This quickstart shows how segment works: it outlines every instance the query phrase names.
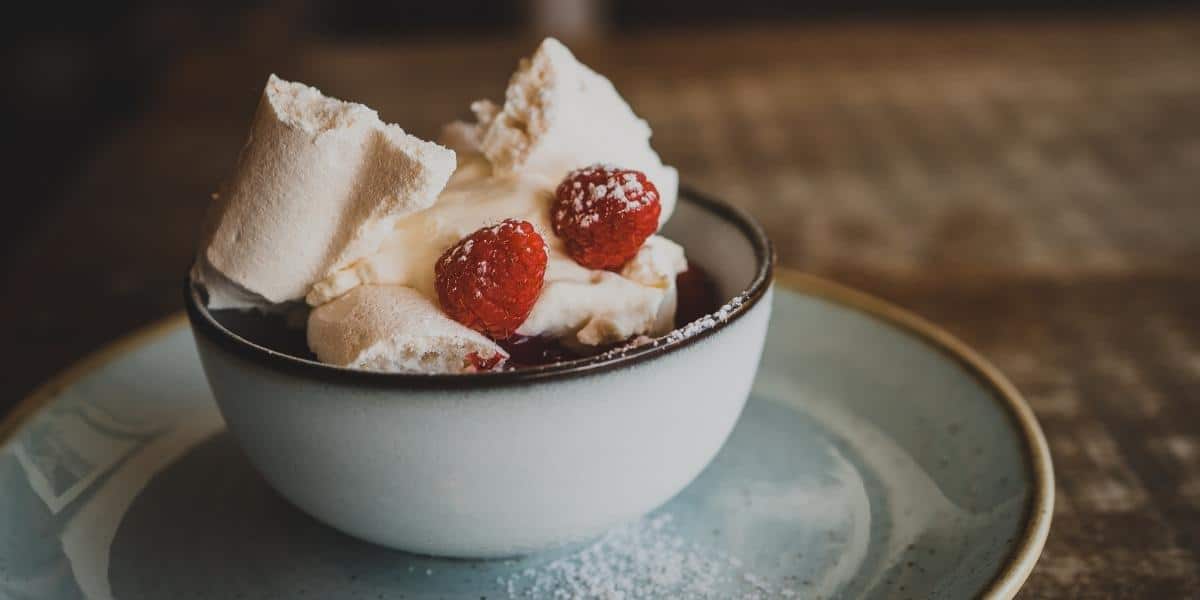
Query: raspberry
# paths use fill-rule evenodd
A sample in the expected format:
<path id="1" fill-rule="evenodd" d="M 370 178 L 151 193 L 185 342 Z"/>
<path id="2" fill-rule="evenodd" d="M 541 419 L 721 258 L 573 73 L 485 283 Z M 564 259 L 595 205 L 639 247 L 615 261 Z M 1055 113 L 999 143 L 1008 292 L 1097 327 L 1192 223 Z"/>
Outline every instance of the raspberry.
<path id="1" fill-rule="evenodd" d="M 647 238 L 657 230 L 661 207 L 658 191 L 642 172 L 602 165 L 594 165 L 570 172 L 556 190 L 556 197 L 551 212 L 554 232 L 563 239 L 568 254 L 581 265 L 593 269 L 618 270 L 635 255 Z"/>
<path id="2" fill-rule="evenodd" d="M 494 370 L 503 360 L 503 355 L 498 353 L 486 359 L 481 357 L 478 352 L 472 352 L 467 355 L 464 367 L 471 372 L 481 372 Z"/>
<path id="3" fill-rule="evenodd" d="M 546 243 L 529 222 L 509 218 L 496 225 L 477 230 L 448 249 L 435 263 L 435 284 L 442 309 L 453 319 L 496 340 L 509 338 L 528 316 L 542 289 L 547 262 Z"/>

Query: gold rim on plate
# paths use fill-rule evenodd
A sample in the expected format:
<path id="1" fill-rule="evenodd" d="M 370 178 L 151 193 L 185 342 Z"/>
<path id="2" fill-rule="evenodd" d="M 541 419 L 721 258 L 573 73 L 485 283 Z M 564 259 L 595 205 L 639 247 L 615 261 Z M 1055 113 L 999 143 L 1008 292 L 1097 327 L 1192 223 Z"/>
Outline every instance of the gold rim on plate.
<path id="1" fill-rule="evenodd" d="M 910 312 L 885 301 L 830 281 L 785 268 L 776 268 L 776 282 L 785 288 L 851 308 L 906 331 L 955 361 L 986 387 L 992 390 L 998 402 L 1004 406 L 1022 436 L 1025 460 L 1033 476 L 1033 491 L 1026 509 L 1026 526 L 1019 542 L 981 596 L 989 600 L 1013 598 L 1028 577 L 1042 551 L 1050 528 L 1054 499 L 1054 483 L 1053 468 L 1047 443 L 1032 411 L 1017 389 L 989 362 L 965 344 L 941 328 Z M 185 325 L 187 319 L 182 312 L 142 328 L 99 349 L 53 377 L 20 402 L 0 423 L 0 444 L 6 444 L 26 421 L 57 397 L 58 393 L 86 375 L 128 352 Z"/>

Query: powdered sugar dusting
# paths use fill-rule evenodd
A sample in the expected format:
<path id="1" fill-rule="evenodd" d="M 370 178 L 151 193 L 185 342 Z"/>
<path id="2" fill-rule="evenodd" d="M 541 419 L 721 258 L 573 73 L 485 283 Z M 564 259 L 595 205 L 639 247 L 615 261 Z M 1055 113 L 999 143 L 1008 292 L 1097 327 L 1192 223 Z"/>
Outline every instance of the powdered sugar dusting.
<path id="1" fill-rule="evenodd" d="M 591 545 L 576 553 L 498 580 L 512 600 L 531 598 L 546 598 L 560 600 L 644 600 L 666 598 L 703 600 L 714 599 L 761 600 L 790 597 L 788 589 L 777 589 L 763 578 L 743 568 L 740 561 L 721 552 L 683 538 L 675 531 L 671 515 L 661 515 L 615 529 Z"/>
<path id="2" fill-rule="evenodd" d="M 557 193 L 567 195 L 568 203 L 574 214 L 568 216 L 561 208 L 556 215 L 560 221 L 569 216 L 573 217 L 579 227 L 587 229 L 601 220 L 603 210 L 613 211 L 619 214 L 640 210 L 659 199 L 657 191 L 652 186 L 646 187 L 639 178 L 642 174 L 613 166 L 600 164 L 578 169 L 568 175 L 569 187 L 564 185 Z M 602 210 L 598 207 L 607 201 L 612 203 L 609 207 Z"/>
<path id="3" fill-rule="evenodd" d="M 749 295 L 743 292 L 715 311 L 697 319 L 658 338 L 649 338 L 645 336 L 640 336 L 623 345 L 602 353 L 596 356 L 606 360 L 619 357 L 635 349 L 647 346 L 655 347 L 667 344 L 676 343 L 711 329 L 728 320 L 747 300 Z"/>
<path id="4" fill-rule="evenodd" d="M 714 312 L 704 316 L 682 327 L 671 332 L 661 339 L 666 343 L 672 343 L 698 334 L 714 327 L 727 320 L 731 314 L 745 302 L 746 298 L 745 293 L 737 296 Z"/>

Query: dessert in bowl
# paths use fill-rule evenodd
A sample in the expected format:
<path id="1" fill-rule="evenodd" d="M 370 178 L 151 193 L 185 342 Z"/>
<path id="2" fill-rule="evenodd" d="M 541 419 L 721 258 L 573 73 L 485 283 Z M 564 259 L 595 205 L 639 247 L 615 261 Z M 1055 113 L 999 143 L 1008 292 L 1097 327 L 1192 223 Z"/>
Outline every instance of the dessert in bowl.
<path id="1" fill-rule="evenodd" d="M 605 79 L 578 63 L 565 47 L 549 39 L 514 74 L 502 106 L 477 101 L 475 123 L 451 123 L 437 145 L 381 122 L 371 109 L 324 97 L 313 88 L 270 78 L 237 172 L 215 201 L 200 254 L 183 293 L 206 375 L 230 429 L 265 479 L 296 506 L 348 534 L 407 551 L 458 557 L 510 556 L 584 539 L 652 510 L 686 486 L 716 455 L 741 412 L 761 353 L 770 309 L 772 250 L 760 227 L 735 208 L 690 192 L 679 193 L 674 169 L 662 164 L 649 145 L 649 130 Z M 289 321 L 304 344 L 276 344 L 252 324 Z M 682 318 L 697 305 L 708 309 L 703 316 Z"/>

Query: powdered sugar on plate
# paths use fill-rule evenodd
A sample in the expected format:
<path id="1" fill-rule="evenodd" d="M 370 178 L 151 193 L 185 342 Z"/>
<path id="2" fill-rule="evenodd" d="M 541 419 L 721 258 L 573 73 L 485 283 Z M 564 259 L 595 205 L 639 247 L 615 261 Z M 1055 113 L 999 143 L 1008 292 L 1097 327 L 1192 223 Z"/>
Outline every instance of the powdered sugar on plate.
<path id="1" fill-rule="evenodd" d="M 685 600 L 732 599 L 759 600 L 796 597 L 794 590 L 775 587 L 763 578 L 746 570 L 739 560 L 681 537 L 674 529 L 671 515 L 660 515 L 615 529 L 580 551 L 536 567 L 530 567 L 499 581 L 511 600 L 531 598 L 562 600 L 642 600 L 665 598 Z"/>

